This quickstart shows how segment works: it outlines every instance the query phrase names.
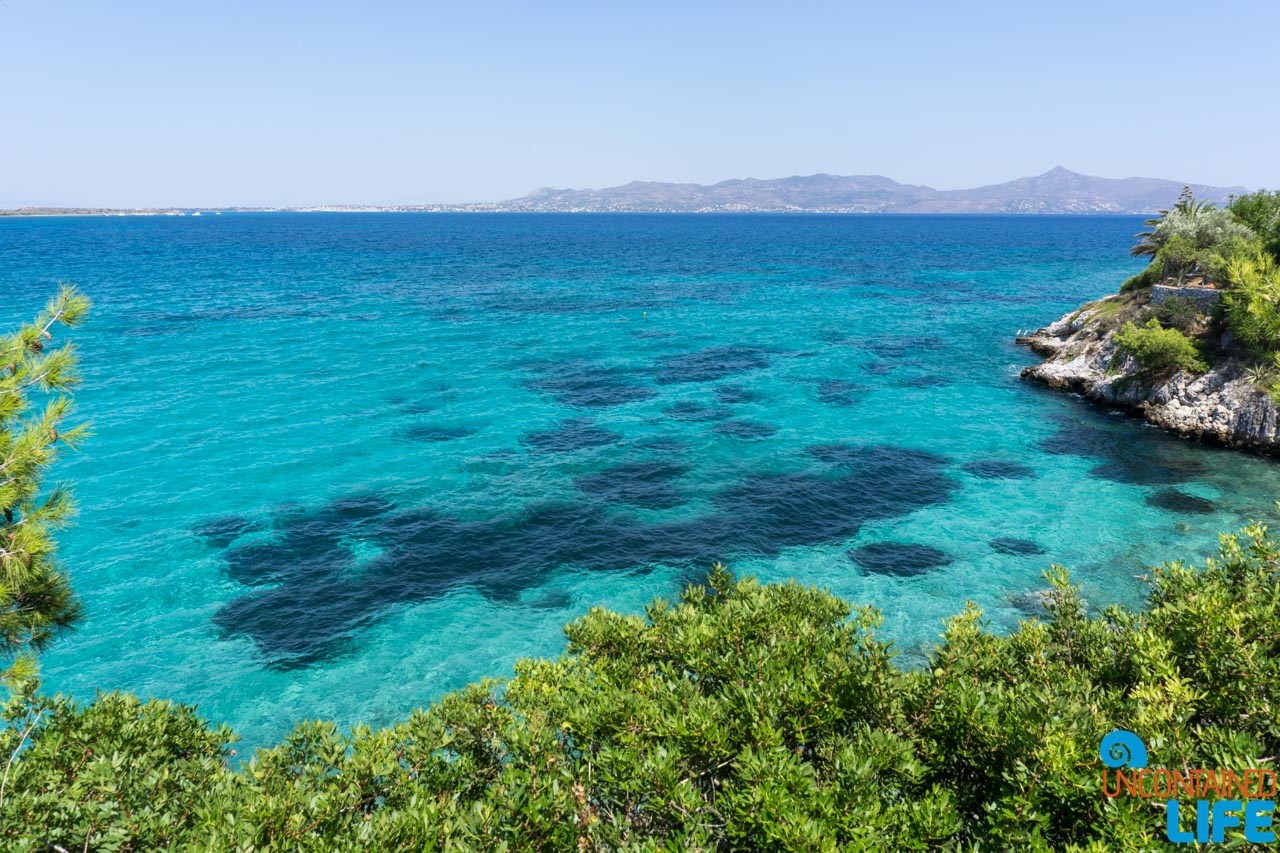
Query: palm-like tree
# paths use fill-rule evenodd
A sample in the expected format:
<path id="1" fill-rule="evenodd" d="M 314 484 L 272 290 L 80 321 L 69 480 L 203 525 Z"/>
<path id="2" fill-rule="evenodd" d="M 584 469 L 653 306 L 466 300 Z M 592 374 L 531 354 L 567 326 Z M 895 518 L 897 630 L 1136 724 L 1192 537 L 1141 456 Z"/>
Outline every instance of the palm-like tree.
<path id="1" fill-rule="evenodd" d="M 1158 235 L 1158 227 L 1165 217 L 1169 214 L 1169 210 L 1161 209 L 1158 216 L 1144 221 L 1145 230 L 1134 235 L 1134 239 L 1140 242 L 1131 248 L 1129 253 L 1133 256 L 1154 256 L 1162 244 Z"/>
<path id="2" fill-rule="evenodd" d="M 1129 250 L 1132 256 L 1154 256 L 1164 244 L 1165 238 L 1160 232 L 1160 224 L 1171 215 L 1189 218 L 1193 218 L 1216 208 L 1215 204 L 1206 200 L 1196 200 L 1190 187 L 1185 184 L 1173 208 L 1160 210 L 1157 217 L 1145 221 L 1144 226 L 1148 229 L 1133 236 L 1139 242 Z"/>
<path id="3" fill-rule="evenodd" d="M 1190 187 L 1185 184 L 1174 207 L 1181 214 L 1193 217 L 1216 207 L 1214 203 L 1204 200 L 1196 200 Z"/>

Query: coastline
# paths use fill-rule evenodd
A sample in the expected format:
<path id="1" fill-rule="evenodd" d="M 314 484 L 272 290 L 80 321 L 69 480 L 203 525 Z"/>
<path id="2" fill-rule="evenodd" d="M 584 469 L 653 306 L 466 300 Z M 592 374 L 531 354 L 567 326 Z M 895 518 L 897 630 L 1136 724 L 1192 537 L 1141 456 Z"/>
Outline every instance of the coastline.
<path id="1" fill-rule="evenodd" d="M 1046 360 L 1021 370 L 1021 377 L 1052 389 L 1078 394 L 1091 402 L 1138 415 L 1151 424 L 1189 438 L 1268 455 L 1280 455 L 1280 411 L 1265 391 L 1258 389 L 1248 375 L 1248 364 L 1235 352 L 1216 360 L 1206 372 L 1198 374 L 1182 370 L 1157 375 L 1144 371 L 1134 358 L 1120 351 L 1113 337 L 1125 322 L 1150 303 L 1140 294 L 1116 294 L 1091 302 L 1028 335 L 1017 336 L 1014 343 L 1027 347 Z M 1223 349 L 1230 351 L 1230 338 L 1224 335 Z"/>

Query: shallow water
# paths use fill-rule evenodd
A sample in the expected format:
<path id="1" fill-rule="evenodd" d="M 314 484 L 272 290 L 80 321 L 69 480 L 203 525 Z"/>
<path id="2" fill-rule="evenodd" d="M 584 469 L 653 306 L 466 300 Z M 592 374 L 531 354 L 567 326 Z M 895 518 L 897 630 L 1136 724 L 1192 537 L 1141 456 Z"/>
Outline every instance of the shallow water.
<path id="1" fill-rule="evenodd" d="M 888 632 L 909 655 L 938 636 L 941 620 L 973 599 L 1004 629 L 1026 614 L 1017 605 L 1051 562 L 1072 566 L 1091 603 L 1139 603 L 1145 564 L 1213 550 L 1218 532 L 1273 513 L 1280 469 L 1268 461 L 1187 442 L 1019 381 L 1017 369 L 1035 359 L 1011 339 L 1114 287 L 1136 267 L 1125 253 L 1141 217 L 241 215 L 176 218 L 0 220 L 0 322 L 23 320 L 59 281 L 77 282 L 97 301 L 93 322 L 76 336 L 85 359 L 80 407 L 98 434 L 58 475 L 74 484 L 83 511 L 61 552 L 89 609 L 85 623 L 44 658 L 48 686 L 88 698 L 97 687 L 198 702 L 204 715 L 232 723 L 252 746 L 272 741 L 303 717 L 384 724 L 470 680 L 507 673 L 516 657 L 559 653 L 562 625 L 595 604 L 634 611 L 655 595 L 671 596 L 717 558 L 769 580 L 794 577 L 883 609 Z"/>

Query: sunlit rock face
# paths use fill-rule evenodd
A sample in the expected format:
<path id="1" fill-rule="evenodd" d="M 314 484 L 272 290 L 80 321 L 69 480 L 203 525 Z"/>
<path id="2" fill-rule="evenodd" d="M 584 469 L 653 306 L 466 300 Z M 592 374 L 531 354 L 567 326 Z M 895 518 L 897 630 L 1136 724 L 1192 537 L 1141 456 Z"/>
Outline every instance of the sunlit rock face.
<path id="1" fill-rule="evenodd" d="M 1245 361 L 1235 357 L 1218 358 L 1207 373 L 1198 375 L 1184 371 L 1154 377 L 1141 371 L 1135 360 L 1117 351 L 1114 331 L 1101 321 L 1107 313 L 1104 306 L 1113 297 L 1088 305 L 1017 341 L 1046 358 L 1046 362 L 1023 369 L 1021 375 L 1053 388 L 1081 394 L 1091 400 L 1135 412 L 1154 425 L 1188 436 L 1270 453 L 1280 452 L 1280 413 L 1271 399 L 1248 378 Z"/>

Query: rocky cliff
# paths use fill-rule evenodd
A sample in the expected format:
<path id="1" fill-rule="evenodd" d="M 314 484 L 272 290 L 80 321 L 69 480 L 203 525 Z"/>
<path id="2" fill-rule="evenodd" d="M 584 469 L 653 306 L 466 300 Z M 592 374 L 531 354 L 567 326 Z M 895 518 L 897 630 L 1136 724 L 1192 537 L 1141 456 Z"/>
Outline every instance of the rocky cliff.
<path id="1" fill-rule="evenodd" d="M 1145 296 L 1119 294 L 1090 303 L 1050 325 L 1016 340 L 1047 359 L 1044 363 L 1023 369 L 1021 376 L 1057 389 L 1078 393 L 1092 401 L 1138 413 L 1153 424 L 1187 436 L 1270 453 L 1280 453 L 1280 413 L 1268 395 L 1249 378 L 1241 354 L 1231 352 L 1229 339 L 1207 373 L 1197 374 L 1181 371 L 1156 376 L 1143 372 L 1134 359 L 1118 351 L 1112 337 L 1128 319 L 1140 319 L 1147 306 Z"/>

